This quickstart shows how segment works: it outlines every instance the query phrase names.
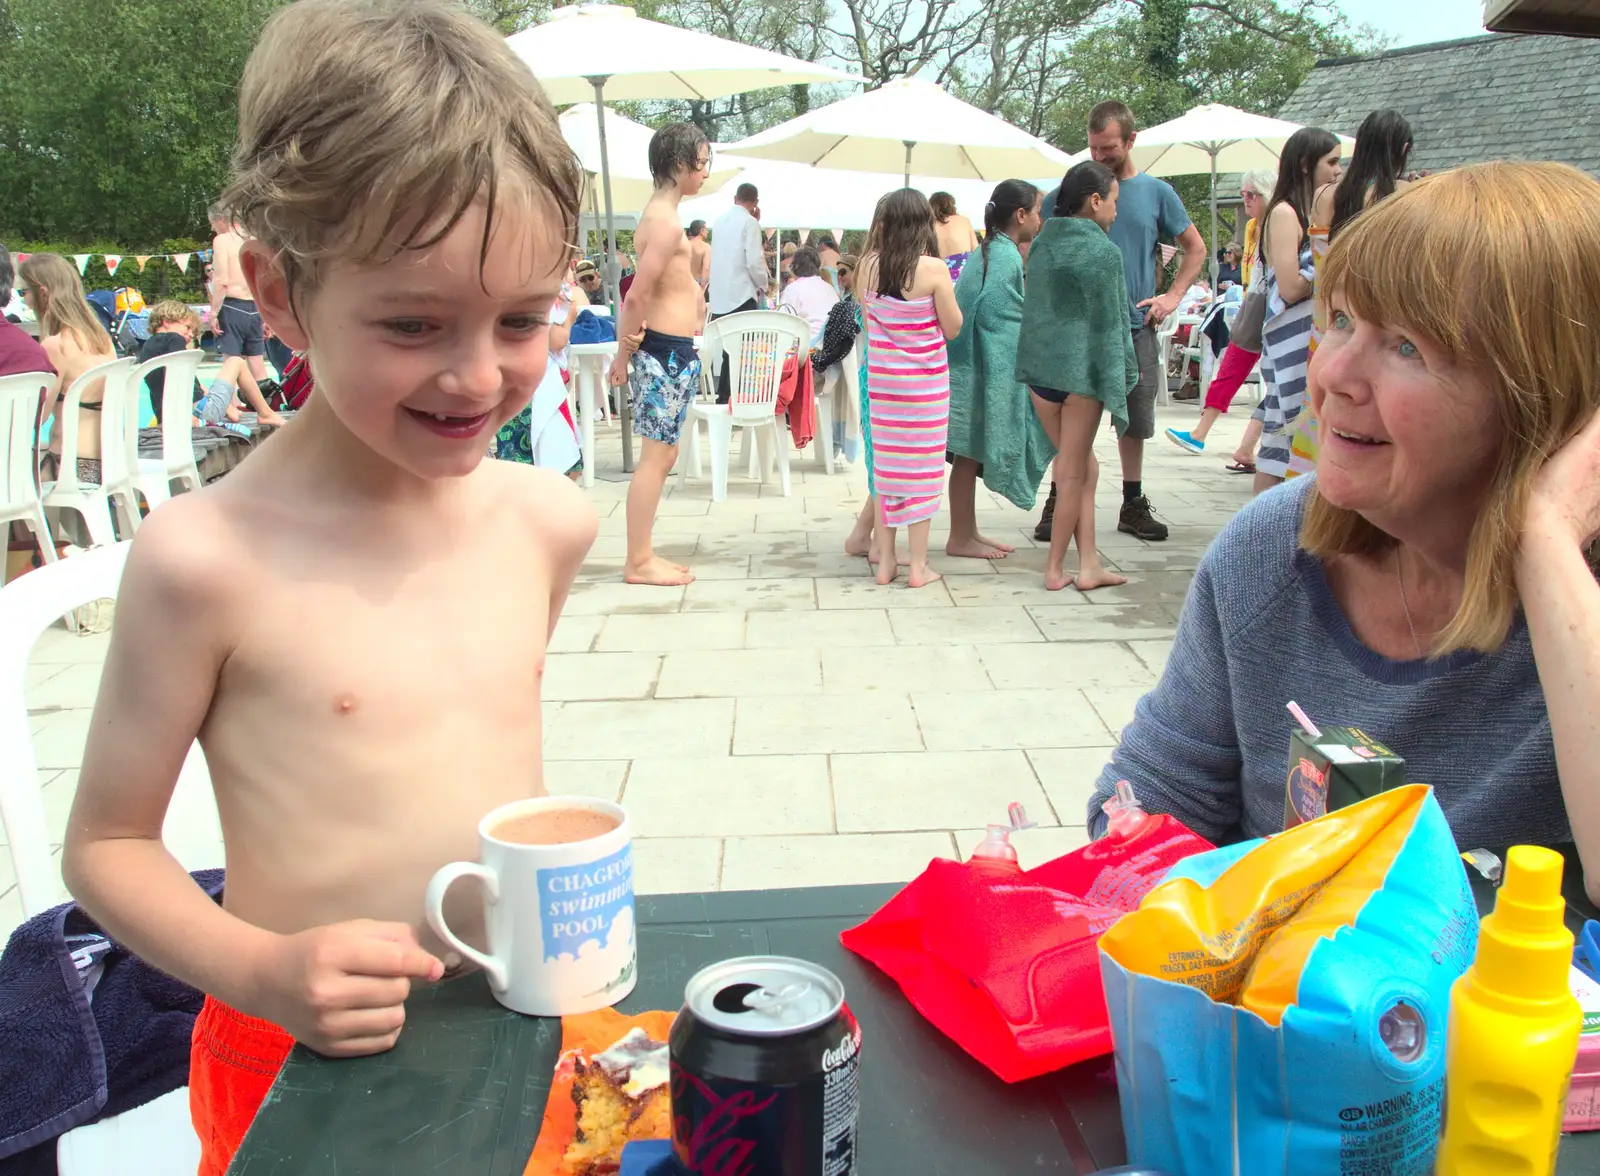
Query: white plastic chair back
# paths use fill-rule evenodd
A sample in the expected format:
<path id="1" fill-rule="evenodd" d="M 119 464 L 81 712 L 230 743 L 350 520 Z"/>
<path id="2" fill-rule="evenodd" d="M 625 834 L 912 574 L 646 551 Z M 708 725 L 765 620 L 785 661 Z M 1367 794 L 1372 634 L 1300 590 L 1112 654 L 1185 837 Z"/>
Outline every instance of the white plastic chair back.
<path id="1" fill-rule="evenodd" d="M 809 328 L 804 320 L 785 312 L 773 311 L 748 311 L 729 315 L 707 324 L 704 331 L 708 354 L 726 354 L 729 366 L 731 394 L 729 408 L 734 419 L 753 421 L 770 420 L 775 413 L 784 362 L 792 351 L 804 349 L 809 337 Z"/>
<path id="2" fill-rule="evenodd" d="M 24 694 L 24 682 L 31 649 L 41 633 L 63 614 L 98 599 L 116 596 L 130 543 L 124 542 L 86 551 L 35 570 L 0 588 L 0 748 L 0 821 L 4 826 L 16 874 L 24 916 L 31 917 L 59 901 L 57 878 L 47 837 L 42 800 Z"/>
<path id="3" fill-rule="evenodd" d="M 61 467 L 57 475 L 57 484 L 95 491 L 93 484 L 78 483 L 77 460 L 80 454 L 79 435 L 81 419 L 81 401 L 89 387 L 100 379 L 104 381 L 101 391 L 102 407 L 98 416 L 101 426 L 102 460 L 102 489 L 106 484 L 104 479 L 105 447 L 108 434 L 105 426 L 109 400 L 114 399 L 133 363 L 133 359 L 124 357 L 97 364 L 83 373 L 68 387 L 56 409 L 55 427 L 61 433 Z"/>
<path id="4" fill-rule="evenodd" d="M 193 441 L 192 419 L 194 411 L 193 387 L 204 355 L 199 349 L 190 349 L 157 357 L 135 368 L 128 380 L 136 399 L 148 376 L 157 371 L 164 371 L 161 411 L 162 451 L 160 462 L 163 484 L 179 479 L 197 490 L 201 484 Z M 166 498 L 166 485 L 146 487 L 140 484 L 147 500 L 154 507 L 154 497 Z M 146 471 L 155 474 L 153 463 L 139 462 L 135 465 L 140 483 L 147 483 Z"/>
<path id="5" fill-rule="evenodd" d="M 55 381 L 55 375 L 45 372 L 0 376 L 0 521 L 42 519 L 36 466 L 38 419 L 43 397 Z"/>
<path id="6" fill-rule="evenodd" d="M 133 495 L 133 475 L 137 469 L 137 451 L 138 417 L 140 400 L 139 386 L 130 378 L 134 361 L 129 357 L 122 372 L 108 374 L 104 387 L 101 415 L 101 488 L 108 495 Z"/>

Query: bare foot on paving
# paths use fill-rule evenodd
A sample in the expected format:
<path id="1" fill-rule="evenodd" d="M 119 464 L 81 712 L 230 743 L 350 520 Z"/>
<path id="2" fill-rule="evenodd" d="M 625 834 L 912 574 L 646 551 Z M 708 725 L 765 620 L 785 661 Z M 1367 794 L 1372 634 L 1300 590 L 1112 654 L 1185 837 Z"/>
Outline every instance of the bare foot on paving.
<path id="1" fill-rule="evenodd" d="M 908 575 L 909 586 L 914 589 L 925 587 L 942 579 L 942 574 L 933 571 L 925 565 L 918 567 L 913 565 Z"/>
<path id="2" fill-rule="evenodd" d="M 1063 572 L 1053 572 L 1047 569 L 1045 575 L 1044 583 L 1047 591 L 1060 591 L 1074 584 L 1074 575 Z"/>
<path id="3" fill-rule="evenodd" d="M 981 534 L 977 535 L 978 542 L 993 548 L 1003 553 L 1009 554 L 1016 550 L 1014 546 L 998 541 L 993 540 Z"/>
<path id="4" fill-rule="evenodd" d="M 1107 570 L 1103 566 L 1089 571 L 1080 570 L 1075 577 L 1075 585 L 1080 592 L 1086 592 L 1099 588 L 1122 585 L 1128 582 L 1128 577 Z"/>
<path id="5" fill-rule="evenodd" d="M 626 583 L 638 585 L 665 586 L 681 586 L 693 582 L 694 576 L 689 570 L 657 556 L 653 556 L 638 567 L 624 567 L 624 579 Z"/>
<path id="6" fill-rule="evenodd" d="M 893 582 L 898 573 L 898 561 L 885 571 L 882 560 L 870 565 L 873 569 L 875 582 L 880 585 L 887 585 Z"/>
<path id="7" fill-rule="evenodd" d="M 992 560 L 1005 558 L 1007 551 L 979 539 L 975 539 L 970 541 L 959 543 L 952 541 L 948 542 L 945 551 L 948 556 Z"/>
<path id="8" fill-rule="evenodd" d="M 860 538 L 853 534 L 845 539 L 844 550 L 847 555 L 854 556 L 867 556 L 871 562 L 872 545 L 870 535 L 866 538 Z"/>

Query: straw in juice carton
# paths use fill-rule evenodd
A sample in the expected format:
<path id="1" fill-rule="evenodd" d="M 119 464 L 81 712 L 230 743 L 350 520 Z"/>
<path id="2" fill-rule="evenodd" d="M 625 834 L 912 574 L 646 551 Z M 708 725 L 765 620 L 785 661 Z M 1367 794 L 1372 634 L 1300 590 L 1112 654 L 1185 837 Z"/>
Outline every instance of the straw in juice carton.
<path id="1" fill-rule="evenodd" d="M 1289 828 L 1405 784 L 1404 759 L 1365 731 L 1355 727 L 1317 726 L 1293 700 L 1287 707 L 1300 725 L 1290 734 L 1284 828 Z"/>

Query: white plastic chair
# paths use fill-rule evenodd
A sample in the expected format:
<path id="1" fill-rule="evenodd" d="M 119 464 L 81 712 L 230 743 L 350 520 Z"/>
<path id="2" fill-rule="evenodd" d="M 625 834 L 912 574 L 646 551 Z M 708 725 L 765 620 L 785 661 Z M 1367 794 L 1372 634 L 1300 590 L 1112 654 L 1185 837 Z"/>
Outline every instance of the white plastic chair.
<path id="1" fill-rule="evenodd" d="M 193 387 L 204 353 L 197 349 L 190 349 L 157 357 L 135 368 L 128 379 L 129 390 L 136 396 L 150 374 L 157 371 L 165 372 L 162 399 L 162 455 L 159 459 L 135 458 L 134 485 L 151 510 L 171 497 L 171 482 L 178 482 L 185 490 L 198 491 L 202 485 L 193 443 Z M 135 426 L 134 434 L 136 444 L 138 430 Z"/>
<path id="2" fill-rule="evenodd" d="M 749 311 L 726 316 L 706 325 L 701 364 L 716 364 L 725 354 L 730 368 L 730 402 L 722 405 L 696 402 L 689 405 L 689 422 L 704 420 L 707 426 L 711 456 L 712 501 L 725 501 L 733 429 L 738 428 L 754 432 L 759 452 L 769 443 L 775 451 L 783 494 L 789 496 L 791 488 L 786 426 L 775 415 L 784 362 L 792 350 L 805 357 L 810 330 L 804 320 L 783 311 Z M 679 464 L 680 484 L 688 479 L 688 467 L 698 461 L 698 429 L 690 427 L 690 462 Z M 762 474 L 772 464 L 763 450 L 758 457 Z"/>
<path id="3" fill-rule="evenodd" d="M 132 459 L 137 449 L 135 410 L 128 405 L 128 376 L 134 363 L 131 358 L 120 358 L 94 366 L 73 381 L 56 410 L 56 425 L 62 436 L 61 466 L 55 482 L 45 484 L 42 497 L 46 512 L 76 511 L 84 520 L 92 545 L 101 546 L 116 542 L 112 502 L 126 537 L 131 537 L 137 526 L 138 513 L 132 479 Z M 97 485 L 79 481 L 77 471 L 80 401 L 89 384 L 104 379 L 101 413 L 101 482 Z"/>
<path id="4" fill-rule="evenodd" d="M 0 748 L 0 820 L 6 832 L 25 918 L 39 914 L 63 900 L 49 842 L 24 693 L 25 674 L 31 651 L 40 634 L 64 613 L 101 598 L 116 598 L 130 543 L 123 542 L 82 552 L 27 573 L 0 590 Z M 62 1176 L 87 1176 L 111 1171 L 165 1176 L 196 1171 L 200 1148 L 189 1117 L 187 1088 L 181 1088 L 128 1112 L 66 1133 L 57 1140 L 57 1166 Z M 223 864 L 212 844 L 220 845 L 220 830 L 199 750 L 192 749 L 170 807 L 200 810 L 199 831 L 191 836 L 169 817 L 163 831 L 164 841 L 188 870 Z"/>
<path id="5" fill-rule="evenodd" d="M 597 411 L 607 418 L 605 376 L 619 344 L 611 342 L 569 345 L 569 370 L 572 390 L 577 402 L 583 466 L 581 479 L 583 487 L 592 487 L 595 480 L 595 436 L 594 419 Z"/>
<path id="6" fill-rule="evenodd" d="M 37 479 L 37 434 L 42 398 L 55 382 L 54 374 L 42 372 L 0 377 L 0 527 L 18 520 L 27 527 L 39 545 L 43 559 L 52 563 L 56 558 L 56 549 L 44 511 Z"/>

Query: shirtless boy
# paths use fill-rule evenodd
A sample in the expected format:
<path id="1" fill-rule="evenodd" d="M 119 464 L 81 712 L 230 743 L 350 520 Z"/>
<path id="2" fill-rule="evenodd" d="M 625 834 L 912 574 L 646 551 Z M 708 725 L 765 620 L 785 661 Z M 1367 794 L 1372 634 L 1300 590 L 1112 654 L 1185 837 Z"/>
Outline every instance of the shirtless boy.
<path id="1" fill-rule="evenodd" d="M 240 254 L 243 238 L 221 203 L 212 205 L 208 214 L 214 234 L 212 263 L 211 320 L 219 336 L 221 353 L 225 358 L 242 357 L 255 381 L 265 379 L 265 338 L 261 316 L 241 267 Z"/>
<path id="2" fill-rule="evenodd" d="M 131 951 L 209 994 L 195 1028 L 190 1087 L 205 1176 L 220 1176 L 294 1039 L 332 1057 L 376 1053 L 395 1044 L 411 981 L 439 979 L 451 963 L 422 925 L 425 885 L 439 865 L 475 855 L 477 821 L 499 803 L 542 793 L 540 681 L 548 639 L 597 523 L 581 492 L 557 472 L 483 458 L 494 433 L 527 403 L 547 367 L 548 321 L 575 237 L 581 173 L 534 78 L 493 30 L 444 0 L 300 0 L 270 19 L 240 81 L 239 142 L 226 204 L 242 229 L 241 272 L 271 329 L 316 366 L 317 393 L 288 425 L 224 480 L 149 515 L 128 558 L 112 641 L 62 862 L 70 890 Z M 224 906 L 213 905 L 161 843 L 162 822 L 185 754 L 197 736 L 207 758 L 225 839 L 228 874 Z M 261 626 L 252 601 L 296 598 L 295 626 Z M 450 914 L 481 943 L 481 905 L 466 892 Z"/>
<path id="3" fill-rule="evenodd" d="M 655 132 L 647 153 L 656 188 L 642 215 L 633 240 L 639 256 L 635 276 L 623 303 L 618 339 L 644 332 L 637 352 L 622 344 L 608 376 L 611 386 L 630 385 L 634 429 L 643 440 L 626 501 L 627 553 L 623 579 L 632 584 L 685 585 L 694 579 L 688 568 L 665 560 L 653 551 L 652 530 L 664 483 L 675 461 L 682 424 L 699 385 L 700 363 L 692 338 L 702 325 L 707 302 L 692 272 L 690 244 L 682 229 L 678 211 L 680 200 L 698 194 L 707 176 L 711 148 L 703 132 L 692 123 L 676 123 Z"/>
<path id="4" fill-rule="evenodd" d="M 704 220 L 697 219 L 691 223 L 686 232 L 690 250 L 690 270 L 696 281 L 704 291 L 709 285 L 710 260 L 711 246 L 706 237 L 706 225 Z"/>

